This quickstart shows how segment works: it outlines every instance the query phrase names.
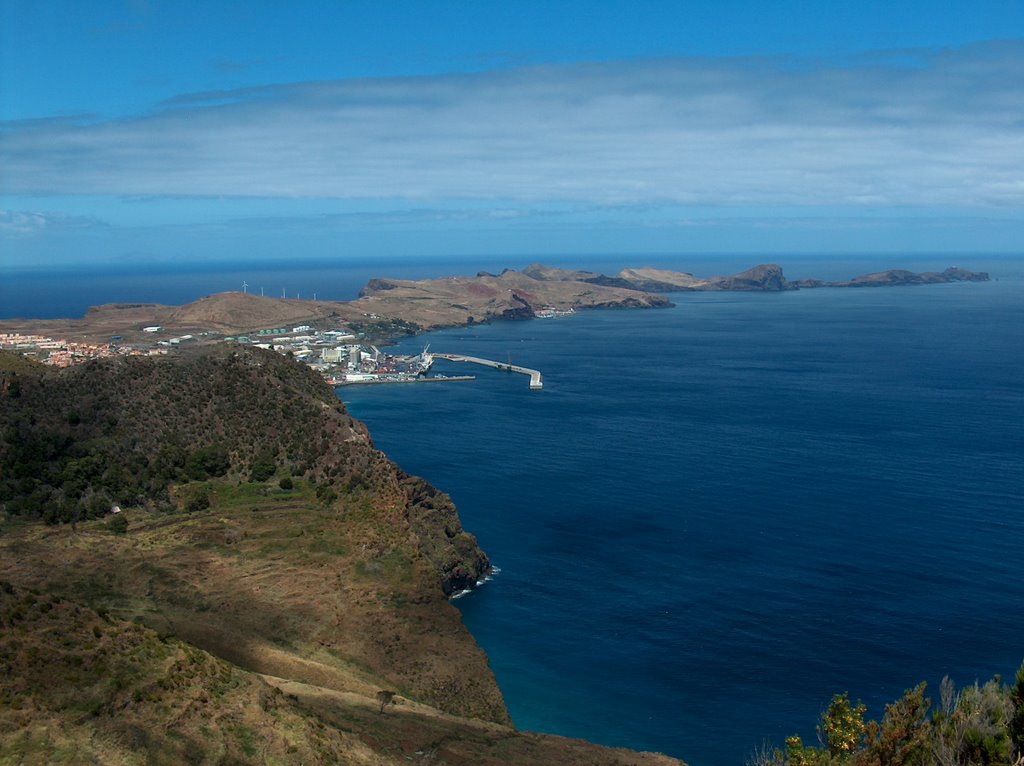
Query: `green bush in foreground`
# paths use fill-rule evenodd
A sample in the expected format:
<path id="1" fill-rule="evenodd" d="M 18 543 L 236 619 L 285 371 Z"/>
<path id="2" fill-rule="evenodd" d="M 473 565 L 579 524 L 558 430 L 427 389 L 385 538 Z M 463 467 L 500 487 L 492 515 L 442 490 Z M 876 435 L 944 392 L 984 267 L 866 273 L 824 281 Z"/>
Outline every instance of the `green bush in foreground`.
<path id="1" fill-rule="evenodd" d="M 816 726 L 821 747 L 805 745 L 799 736 L 787 737 L 784 749 L 765 749 L 747 759 L 748 766 L 1024 766 L 1024 667 L 1022 663 L 1013 685 L 1004 685 L 998 676 L 983 685 L 975 684 L 957 691 L 948 676 L 940 684 L 940 705 L 929 715 L 931 700 L 925 697 L 925 683 L 906 691 L 900 699 L 886 706 L 881 721 L 865 720 L 866 706 L 859 702 L 852 704 L 847 693 L 835 695 Z"/>

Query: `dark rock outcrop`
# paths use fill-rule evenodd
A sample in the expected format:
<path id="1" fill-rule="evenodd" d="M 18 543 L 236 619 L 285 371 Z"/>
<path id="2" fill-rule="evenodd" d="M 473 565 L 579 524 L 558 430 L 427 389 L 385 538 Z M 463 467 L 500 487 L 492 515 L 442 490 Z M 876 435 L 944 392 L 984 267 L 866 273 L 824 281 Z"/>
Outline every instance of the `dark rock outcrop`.
<path id="1" fill-rule="evenodd" d="M 776 264 L 761 264 L 752 268 L 728 277 L 712 277 L 705 282 L 695 285 L 690 289 L 705 291 L 762 291 L 775 292 L 794 289 L 785 278 L 782 268 Z"/>
<path id="2" fill-rule="evenodd" d="M 364 297 L 381 292 L 395 289 L 398 286 L 393 282 L 386 279 L 374 278 L 369 280 L 365 286 L 359 291 L 359 297 Z"/>

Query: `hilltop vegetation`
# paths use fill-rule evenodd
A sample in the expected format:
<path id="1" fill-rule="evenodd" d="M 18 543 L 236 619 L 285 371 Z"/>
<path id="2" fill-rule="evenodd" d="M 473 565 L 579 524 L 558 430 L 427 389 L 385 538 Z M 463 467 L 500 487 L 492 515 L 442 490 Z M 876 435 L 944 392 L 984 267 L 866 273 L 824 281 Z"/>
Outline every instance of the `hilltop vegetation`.
<path id="1" fill-rule="evenodd" d="M 344 414 L 340 404 L 311 371 L 258 350 L 240 351 L 223 348 L 199 354 L 180 354 L 157 362 L 144 358 L 126 358 L 78 366 L 53 375 L 19 376 L 17 396 L 0 397 L 0 422 L 4 427 L 0 451 L 0 500 L 11 514 L 42 518 L 53 524 L 104 515 L 114 503 L 168 507 L 171 484 L 228 475 L 239 477 L 267 469 L 321 479 L 326 487 L 357 480 L 366 483 L 376 475 L 370 466 L 385 459 L 371 449 L 339 449 L 337 443 L 368 442 L 364 430 Z M 290 395 L 275 401 L 274 394 L 284 389 Z M 312 420 L 320 421 L 316 432 L 310 432 Z"/>
<path id="2" fill-rule="evenodd" d="M 313 484 L 317 499 L 328 507 L 340 497 L 384 497 L 405 507 L 422 549 L 443 572 L 443 589 L 448 592 L 471 585 L 487 571 L 487 561 L 460 527 L 451 502 L 421 481 L 404 475 L 372 446 L 364 426 L 350 418 L 329 387 L 311 369 L 258 349 L 215 347 L 161 359 L 129 358 L 98 361 L 53 374 L 18 377 L 17 395 L 0 396 L 0 502 L 8 514 L 60 524 L 105 516 L 115 504 L 170 512 L 194 500 L 191 510 L 201 509 L 200 491 L 182 485 L 222 477 L 228 481 L 267 481 L 275 476 L 304 478 Z M 422 526 L 422 508 L 445 516 L 441 532 Z"/>

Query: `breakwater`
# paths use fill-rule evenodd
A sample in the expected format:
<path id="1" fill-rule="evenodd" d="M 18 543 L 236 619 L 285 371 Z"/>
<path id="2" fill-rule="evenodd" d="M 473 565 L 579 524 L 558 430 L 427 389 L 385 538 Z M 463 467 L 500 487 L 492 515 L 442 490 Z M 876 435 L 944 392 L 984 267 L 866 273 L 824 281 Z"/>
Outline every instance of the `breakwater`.
<path id="1" fill-rule="evenodd" d="M 541 372 L 537 370 L 507 363 L 498 362 L 477 357 L 455 354 L 433 353 L 432 357 L 441 358 L 451 361 L 472 363 L 529 376 L 529 386 L 531 390 L 541 390 L 543 386 L 543 378 Z"/>

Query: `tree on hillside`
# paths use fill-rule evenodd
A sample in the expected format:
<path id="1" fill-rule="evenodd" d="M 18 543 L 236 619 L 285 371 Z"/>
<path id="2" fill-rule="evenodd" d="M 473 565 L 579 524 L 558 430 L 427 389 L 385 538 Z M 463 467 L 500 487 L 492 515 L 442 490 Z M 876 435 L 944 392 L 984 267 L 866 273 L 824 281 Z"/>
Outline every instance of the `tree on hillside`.
<path id="1" fill-rule="evenodd" d="M 221 445 L 217 444 L 197 449 L 189 455 L 186 471 L 189 479 L 194 480 L 204 480 L 210 477 L 216 477 L 225 475 L 230 467 L 230 460 L 227 449 Z"/>
<path id="2" fill-rule="evenodd" d="M 376 697 L 380 705 L 379 713 L 383 714 L 386 706 L 396 704 L 394 699 L 396 692 L 385 690 L 377 691 Z"/>

